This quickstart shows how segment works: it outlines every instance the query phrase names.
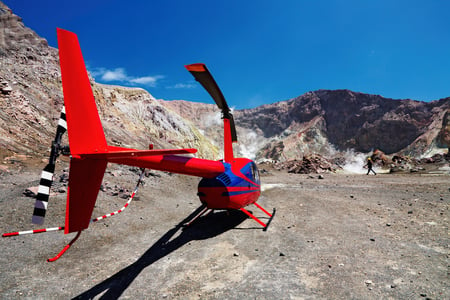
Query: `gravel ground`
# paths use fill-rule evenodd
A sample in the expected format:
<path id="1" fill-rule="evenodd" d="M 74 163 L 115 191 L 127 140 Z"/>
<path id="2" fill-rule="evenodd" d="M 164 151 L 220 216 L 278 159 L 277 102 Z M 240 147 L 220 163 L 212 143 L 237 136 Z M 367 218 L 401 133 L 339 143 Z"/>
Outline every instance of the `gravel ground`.
<path id="1" fill-rule="evenodd" d="M 0 239 L 1 258 L 0 299 L 48 299 L 271 299 L 450 299 L 448 269 L 450 178 L 449 172 L 402 174 L 380 174 L 376 176 L 342 174 L 325 174 L 321 180 L 316 176 L 290 174 L 269 169 L 262 177 L 264 191 L 258 203 L 269 210 L 277 209 L 268 231 L 263 231 L 258 224 L 240 212 L 216 212 L 200 219 L 186 229 L 180 226 L 200 204 L 196 195 L 197 178 L 157 172 L 146 178 L 135 200 L 125 212 L 94 224 L 82 233 L 78 241 L 56 262 L 49 263 L 45 260 L 57 254 L 75 235 L 54 232 Z M 13 172 L 0 174 L 0 231 L 5 232 L 31 229 L 30 221 L 34 199 L 22 195 L 25 188 L 36 185 L 39 171 L 24 168 L 19 172 Z M 46 222 L 47 227 L 64 225 L 65 193 L 58 193 L 51 201 Z M 94 217 L 118 210 L 127 200 L 101 192 L 94 213 Z M 107 173 L 105 181 L 132 189 L 138 176 L 124 167 Z M 264 214 L 255 207 L 249 208 L 265 221 Z"/>

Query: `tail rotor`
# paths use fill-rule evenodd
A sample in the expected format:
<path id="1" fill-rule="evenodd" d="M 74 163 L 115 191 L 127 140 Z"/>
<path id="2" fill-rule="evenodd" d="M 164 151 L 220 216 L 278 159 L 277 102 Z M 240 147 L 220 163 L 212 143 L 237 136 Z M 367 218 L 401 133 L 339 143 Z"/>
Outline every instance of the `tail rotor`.
<path id="1" fill-rule="evenodd" d="M 37 195 L 32 219 L 32 223 L 37 224 L 43 224 L 48 204 L 50 193 L 50 189 L 52 185 L 54 175 L 56 160 L 60 154 L 69 155 L 70 151 L 68 146 L 61 146 L 62 135 L 66 132 L 67 128 L 66 118 L 65 107 L 63 107 L 58 124 L 56 133 L 55 138 L 52 142 L 51 152 L 49 157 L 49 161 L 42 171 Z"/>

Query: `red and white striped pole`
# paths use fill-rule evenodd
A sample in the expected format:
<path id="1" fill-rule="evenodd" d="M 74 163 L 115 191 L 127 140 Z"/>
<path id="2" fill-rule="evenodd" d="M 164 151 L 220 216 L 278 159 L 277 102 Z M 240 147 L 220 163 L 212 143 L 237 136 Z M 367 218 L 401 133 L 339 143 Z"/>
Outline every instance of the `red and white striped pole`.
<path id="1" fill-rule="evenodd" d="M 65 228 L 63 227 L 55 227 L 51 228 L 48 228 L 32 230 L 15 232 L 7 233 L 5 233 L 1 236 L 4 237 L 8 237 L 21 235 L 30 234 L 34 234 L 46 232 L 63 230 Z"/>

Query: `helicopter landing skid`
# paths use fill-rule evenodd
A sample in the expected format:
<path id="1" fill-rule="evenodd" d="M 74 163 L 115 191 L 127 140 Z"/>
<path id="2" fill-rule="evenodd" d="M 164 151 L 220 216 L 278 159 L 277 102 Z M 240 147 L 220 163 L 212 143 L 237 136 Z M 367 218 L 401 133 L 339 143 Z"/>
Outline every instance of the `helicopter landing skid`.
<path id="1" fill-rule="evenodd" d="M 264 229 L 262 230 L 266 231 L 272 220 L 275 214 L 276 210 L 274 207 L 272 214 L 270 213 L 257 203 L 252 203 L 270 217 L 267 223 L 262 222 L 261 220 L 256 217 L 250 212 L 244 208 L 240 208 L 240 210 L 264 227 Z"/>

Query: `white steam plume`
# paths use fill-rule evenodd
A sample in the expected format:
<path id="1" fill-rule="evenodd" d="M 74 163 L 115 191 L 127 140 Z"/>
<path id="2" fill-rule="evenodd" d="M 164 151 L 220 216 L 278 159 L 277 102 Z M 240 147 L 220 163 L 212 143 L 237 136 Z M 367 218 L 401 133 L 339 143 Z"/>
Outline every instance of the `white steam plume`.
<path id="1" fill-rule="evenodd" d="M 363 167 L 365 166 L 367 162 L 367 157 L 371 156 L 369 155 L 371 154 L 359 153 L 355 153 L 354 150 L 350 150 L 346 151 L 344 156 L 346 163 L 346 164 L 342 167 L 344 171 L 351 173 L 360 174 L 367 174 L 367 169 Z M 375 172 L 377 172 L 376 168 L 374 167 Z"/>

